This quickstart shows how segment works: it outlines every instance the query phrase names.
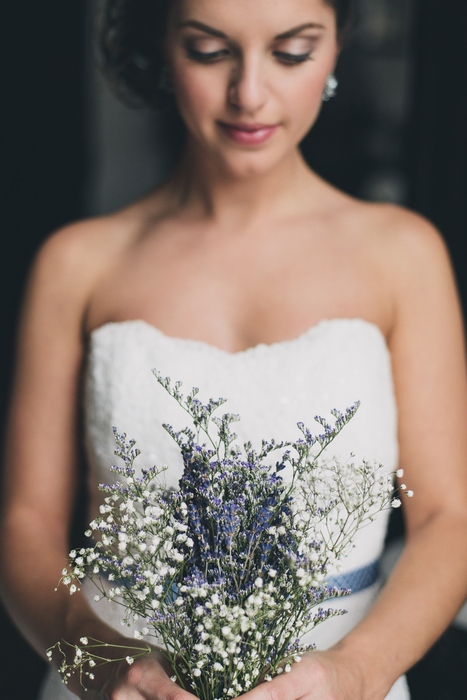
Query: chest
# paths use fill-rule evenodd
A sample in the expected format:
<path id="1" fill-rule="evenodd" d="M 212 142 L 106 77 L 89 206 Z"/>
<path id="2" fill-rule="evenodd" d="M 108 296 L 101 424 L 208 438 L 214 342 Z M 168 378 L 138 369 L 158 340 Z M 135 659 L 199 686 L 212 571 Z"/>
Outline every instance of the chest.
<path id="1" fill-rule="evenodd" d="M 110 270 L 96 294 L 92 305 L 90 327 L 99 326 L 109 320 L 144 319 L 170 335 L 198 339 L 235 351 L 262 342 L 269 343 L 296 336 L 324 318 L 356 317 L 365 318 L 384 330 L 390 327 L 390 307 L 388 289 L 378 267 L 364 249 L 351 240 L 318 232 L 313 235 L 292 228 L 287 235 L 278 231 L 266 232 L 262 235 L 229 237 L 178 236 L 155 238 L 136 247 L 123 263 Z"/>

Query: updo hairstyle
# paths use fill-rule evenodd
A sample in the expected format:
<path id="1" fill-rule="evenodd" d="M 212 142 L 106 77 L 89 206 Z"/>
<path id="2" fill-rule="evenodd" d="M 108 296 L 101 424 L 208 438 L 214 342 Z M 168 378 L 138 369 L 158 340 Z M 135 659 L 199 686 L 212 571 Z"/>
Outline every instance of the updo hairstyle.
<path id="1" fill-rule="evenodd" d="M 99 44 L 103 70 L 120 95 L 128 102 L 136 106 L 148 106 L 159 109 L 173 103 L 173 99 L 163 87 L 161 81 L 161 74 L 163 59 L 160 50 L 167 24 L 169 11 L 173 0 L 104 0 L 103 7 L 99 23 Z M 323 0 L 335 10 L 336 15 L 338 39 L 341 46 L 345 44 L 354 26 L 356 0 Z"/>

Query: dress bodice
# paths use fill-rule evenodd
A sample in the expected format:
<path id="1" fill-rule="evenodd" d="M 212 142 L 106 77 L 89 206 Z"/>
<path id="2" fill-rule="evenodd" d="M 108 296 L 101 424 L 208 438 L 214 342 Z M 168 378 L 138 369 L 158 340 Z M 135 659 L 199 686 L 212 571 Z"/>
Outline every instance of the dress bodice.
<path id="1" fill-rule="evenodd" d="M 396 413 L 389 353 L 383 336 L 376 326 L 360 319 L 336 319 L 322 322 L 294 339 L 268 345 L 262 344 L 238 353 L 230 353 L 202 342 L 169 337 L 142 320 L 106 324 L 92 332 L 86 379 L 86 435 L 90 474 L 90 490 L 94 512 L 102 497 L 96 487 L 112 478 L 108 468 L 115 462 L 112 425 L 135 440 L 142 453 L 135 463 L 136 467 L 169 465 L 165 475 L 167 486 L 176 487 L 182 471 L 182 462 L 177 445 L 161 426 L 168 422 L 177 430 L 189 424 L 189 417 L 156 381 L 150 370 L 156 368 L 164 375 L 183 382 L 182 392 L 188 393 L 193 386 L 199 386 L 201 399 L 224 397 L 228 401 L 222 408 L 242 417 L 234 427 L 241 445 L 248 440 L 259 447 L 263 438 L 292 439 L 299 437 L 297 422 L 302 421 L 313 431 L 317 427 L 313 417 L 318 414 L 328 418 L 333 407 L 343 411 L 357 400 L 362 403 L 356 415 L 328 449 L 328 456 L 347 460 L 353 452 L 357 458 L 380 462 L 388 472 L 395 470 L 397 457 Z M 363 566 L 379 558 L 385 534 L 387 514 L 383 513 L 372 526 L 363 528 L 358 537 L 365 546 L 357 546 L 343 565 L 344 570 Z"/>

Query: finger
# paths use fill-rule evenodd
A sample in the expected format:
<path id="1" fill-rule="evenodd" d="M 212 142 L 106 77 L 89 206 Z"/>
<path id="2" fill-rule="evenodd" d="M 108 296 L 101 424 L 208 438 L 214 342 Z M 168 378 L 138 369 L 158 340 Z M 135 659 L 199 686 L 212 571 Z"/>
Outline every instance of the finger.
<path id="1" fill-rule="evenodd" d="M 135 664 L 128 670 L 126 680 L 130 687 L 138 689 L 145 700 L 197 700 L 194 695 L 184 690 L 169 678 L 165 671 L 157 664 L 152 663 L 149 658 L 146 663 L 144 659 L 141 663 Z"/>
<path id="2" fill-rule="evenodd" d="M 277 676 L 271 681 L 267 681 L 258 686 L 244 695 L 242 695 L 242 700 L 299 700 L 304 694 L 291 674 L 284 674 Z"/>
<path id="3" fill-rule="evenodd" d="M 299 663 L 294 663 L 291 668 L 290 672 L 284 672 L 280 675 L 274 677 L 272 681 L 267 681 L 258 686 L 244 695 L 241 700 L 300 700 L 314 689 L 320 687 L 326 681 L 325 676 L 325 670 L 318 658 L 311 657 L 305 658 Z"/>
<path id="4" fill-rule="evenodd" d="M 126 687 L 122 687 L 112 692 L 112 693 L 109 697 L 106 693 L 104 696 L 105 700 L 145 700 L 145 697 L 137 690 L 133 688 Z"/>

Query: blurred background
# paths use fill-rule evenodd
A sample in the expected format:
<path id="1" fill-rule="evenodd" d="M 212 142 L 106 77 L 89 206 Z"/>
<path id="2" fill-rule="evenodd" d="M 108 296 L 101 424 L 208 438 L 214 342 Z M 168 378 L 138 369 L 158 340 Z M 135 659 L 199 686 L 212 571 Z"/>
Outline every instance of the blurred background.
<path id="1" fill-rule="evenodd" d="M 4 52 L 2 63 L 1 197 L 2 203 L 1 346 L 0 407 L 3 420 L 11 377 L 16 320 L 28 267 L 38 246 L 51 231 L 73 220 L 108 212 L 129 202 L 164 179 L 173 159 L 165 135 L 171 124 L 147 110 L 132 110 L 118 102 L 95 68 L 92 30 L 99 4 L 97 0 L 46 0 L 24 0 L 3 7 L 0 50 Z M 360 0 L 360 29 L 342 56 L 336 73 L 340 83 L 337 97 L 326 105 L 316 126 L 303 143 L 303 151 L 310 164 L 326 178 L 353 195 L 376 201 L 391 201 L 411 207 L 434 221 L 446 238 L 457 275 L 462 302 L 467 309 L 467 171 L 467 3 L 462 0 Z M 460 616 L 428 656 L 408 675 L 414 700 L 464 700 L 467 696 L 467 625 Z M 1 671 L 0 686 L 2 700 L 34 700 L 44 669 L 44 663 L 26 646 L 2 611 L 0 615 Z M 402 533 L 402 522 L 394 517 L 389 537 L 388 561 L 395 558 Z"/>

